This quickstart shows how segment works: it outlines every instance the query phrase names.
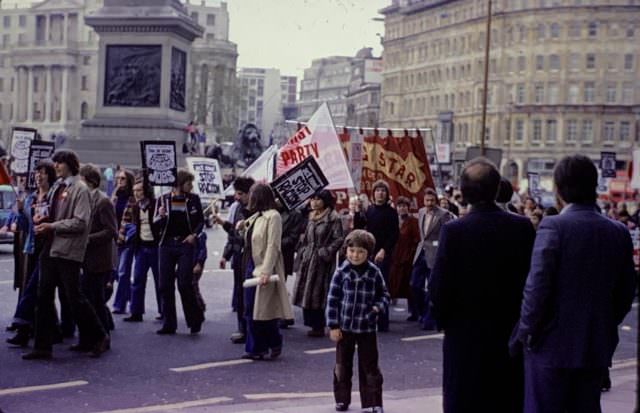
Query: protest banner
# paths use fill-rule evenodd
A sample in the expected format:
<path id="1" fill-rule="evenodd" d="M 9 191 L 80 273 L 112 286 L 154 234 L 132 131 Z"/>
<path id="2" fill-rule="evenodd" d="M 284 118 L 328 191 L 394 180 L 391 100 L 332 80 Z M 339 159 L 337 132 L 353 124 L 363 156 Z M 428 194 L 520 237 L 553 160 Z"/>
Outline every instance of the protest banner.
<path id="1" fill-rule="evenodd" d="M 314 157 L 308 157 L 270 184 L 275 194 L 288 210 L 292 210 L 301 205 L 318 191 L 324 188 L 329 184 L 323 172 Z"/>
<path id="2" fill-rule="evenodd" d="M 55 142 L 35 141 L 31 141 L 30 143 L 28 159 L 28 188 L 33 190 L 36 189 L 35 174 L 35 170 L 38 162 L 51 158 L 55 149 Z"/>
<path id="3" fill-rule="evenodd" d="M 405 196 L 411 200 L 411 210 L 415 211 L 423 206 L 424 189 L 428 187 L 435 188 L 423 140 L 420 135 L 412 137 L 407 134 L 400 137 L 394 137 L 390 132 L 385 136 L 380 136 L 375 130 L 373 135 L 364 137 L 362 149 L 362 167 L 359 193 L 363 193 L 372 198 L 371 189 L 376 180 L 384 180 L 390 187 L 391 196 L 394 200 L 399 196 Z M 348 197 L 346 189 L 333 191 L 337 194 L 336 210 L 347 208 Z M 344 132 L 340 136 L 341 141 L 347 148 L 354 137 L 354 133 Z"/>
<path id="4" fill-rule="evenodd" d="M 171 186 L 176 182 L 177 178 L 176 145 L 174 141 L 141 141 L 142 166 L 146 173 L 149 184 L 153 186 Z"/>
<path id="5" fill-rule="evenodd" d="M 616 152 L 601 152 L 600 163 L 601 176 L 604 178 L 616 178 Z"/>
<path id="6" fill-rule="evenodd" d="M 196 157 L 187 157 L 186 161 L 189 168 L 194 175 L 195 179 L 194 186 L 194 192 L 199 195 L 201 199 L 207 201 L 218 198 L 224 197 L 223 190 L 222 173 L 218 162 L 216 159 Z"/>
<path id="7" fill-rule="evenodd" d="M 29 169 L 29 149 L 31 142 L 36 138 L 37 129 L 19 127 L 15 127 L 12 129 L 10 153 L 13 159 L 11 163 L 11 171 L 16 175 L 23 176 L 27 176 Z"/>
<path id="8" fill-rule="evenodd" d="M 328 189 L 350 189 L 355 187 L 351 175 L 351 171 L 346 159 L 328 107 L 325 102 L 314 114 L 306 125 L 295 133 L 279 151 L 276 160 L 276 176 L 282 175 L 309 157 L 314 157 L 329 182 Z"/>

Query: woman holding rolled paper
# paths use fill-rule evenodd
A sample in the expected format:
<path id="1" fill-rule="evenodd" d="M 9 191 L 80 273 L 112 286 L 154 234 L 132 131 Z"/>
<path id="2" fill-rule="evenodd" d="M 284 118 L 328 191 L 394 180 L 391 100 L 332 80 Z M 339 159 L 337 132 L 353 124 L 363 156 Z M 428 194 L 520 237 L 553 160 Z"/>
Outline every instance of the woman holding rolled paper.
<path id="1" fill-rule="evenodd" d="M 267 356 L 271 359 L 275 359 L 281 354 L 283 341 L 278 326 L 278 319 L 293 319 L 292 311 L 288 298 L 285 282 L 285 273 L 283 257 L 281 249 L 282 221 L 277 209 L 273 193 L 267 184 L 256 183 L 251 187 L 248 207 L 252 215 L 246 220 L 238 223 L 238 228 L 244 235 L 245 245 L 242 262 L 243 273 L 245 277 L 244 300 L 244 313 L 247 323 L 247 334 L 244 359 L 262 360 Z"/>

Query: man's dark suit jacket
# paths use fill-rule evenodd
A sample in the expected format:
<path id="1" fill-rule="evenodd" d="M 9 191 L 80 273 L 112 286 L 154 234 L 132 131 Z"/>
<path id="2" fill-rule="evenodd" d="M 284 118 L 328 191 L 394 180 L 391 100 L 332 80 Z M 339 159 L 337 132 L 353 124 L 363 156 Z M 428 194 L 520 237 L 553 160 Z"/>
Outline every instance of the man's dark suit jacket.
<path id="1" fill-rule="evenodd" d="M 109 198 L 100 190 L 92 190 L 90 194 L 92 210 L 92 218 L 87 247 L 84 259 L 84 270 L 91 273 L 100 273 L 109 272 L 115 269 L 117 259 L 115 241 L 117 238 L 117 222 L 115 210 L 113 205 Z"/>
<path id="2" fill-rule="evenodd" d="M 539 227 L 534 247 L 531 268 L 526 283 L 520 321 L 514 337 L 527 348 L 526 357 L 532 357 L 536 364 L 554 368 L 604 368 L 609 366 L 618 340 L 617 328 L 631 308 L 636 282 L 632 253 L 633 246 L 629 231 L 626 227 L 601 215 L 594 205 L 573 204 L 566 207 L 560 215 L 544 218 Z"/>
<path id="3" fill-rule="evenodd" d="M 460 412 L 513 412 L 522 411 L 523 380 L 521 360 L 514 360 L 509 357 L 508 346 L 511 333 L 518 320 L 523 288 L 529 268 L 531 253 L 535 235 L 534 228 L 528 219 L 503 211 L 497 205 L 493 204 L 474 205 L 468 215 L 445 224 L 440 233 L 439 246 L 429 288 L 435 318 L 439 328 L 444 329 L 443 360 L 443 392 L 445 413 Z"/>

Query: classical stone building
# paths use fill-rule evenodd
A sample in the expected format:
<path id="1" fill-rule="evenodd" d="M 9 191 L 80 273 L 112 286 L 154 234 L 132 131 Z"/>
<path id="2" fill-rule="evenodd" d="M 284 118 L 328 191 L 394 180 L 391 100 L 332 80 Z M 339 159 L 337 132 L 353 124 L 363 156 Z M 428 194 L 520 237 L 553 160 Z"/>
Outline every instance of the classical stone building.
<path id="1" fill-rule="evenodd" d="M 25 126 L 37 128 L 45 138 L 60 134 L 71 138 L 78 136 L 82 121 L 94 116 L 98 86 L 97 71 L 98 35 L 84 23 L 84 18 L 102 6 L 102 0 L 45 0 L 24 8 L 3 6 L 0 11 L 0 131 L 2 140 L 6 143 L 12 126 Z M 214 6 L 203 1 L 196 4 L 185 4 L 192 17 L 205 29 L 203 37 L 194 43 L 191 64 L 194 96 L 188 97 L 187 110 L 191 111 L 195 120 L 206 126 L 207 131 L 216 134 L 217 130 L 225 126 L 225 108 L 232 105 L 225 100 L 225 95 L 217 92 L 225 89 L 225 85 L 235 85 L 236 45 L 228 41 L 229 15 L 224 2 Z M 206 70 L 208 82 L 202 82 L 202 75 Z M 230 107 L 228 112 L 235 114 L 235 108 Z M 211 99 L 201 97 L 216 96 Z"/>
<path id="2" fill-rule="evenodd" d="M 538 172 L 548 177 L 560 156 L 581 151 L 598 161 L 601 151 L 616 151 L 621 171 L 631 156 L 631 148 L 640 142 L 640 0 L 493 0 L 486 138 L 487 146 L 503 149 L 503 170 L 514 179 L 526 177 L 526 172 Z M 437 137 L 445 142 L 451 140 L 454 158 L 463 159 L 466 147 L 479 144 L 481 129 L 483 70 L 487 9 L 485 0 L 393 0 L 391 5 L 380 11 L 385 17 L 384 60 L 381 123 L 384 127 L 437 127 L 439 116 L 451 111 L 454 133 Z"/>

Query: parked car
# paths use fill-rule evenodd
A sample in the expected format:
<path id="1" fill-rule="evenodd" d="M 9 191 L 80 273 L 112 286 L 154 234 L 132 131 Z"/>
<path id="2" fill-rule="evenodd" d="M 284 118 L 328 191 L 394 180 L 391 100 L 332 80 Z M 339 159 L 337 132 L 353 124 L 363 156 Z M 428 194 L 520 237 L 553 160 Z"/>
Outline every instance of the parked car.
<path id="1" fill-rule="evenodd" d="M 16 197 L 15 193 L 13 189 L 10 185 L 0 185 L 0 226 L 5 226 L 9 217 L 11 213 L 12 208 L 15 203 Z M 13 232 L 9 231 L 4 232 L 0 232 L 0 244 L 13 244 L 14 236 Z"/>

